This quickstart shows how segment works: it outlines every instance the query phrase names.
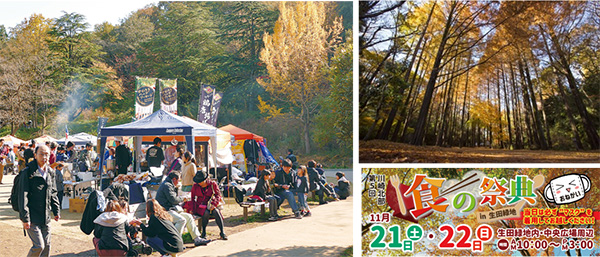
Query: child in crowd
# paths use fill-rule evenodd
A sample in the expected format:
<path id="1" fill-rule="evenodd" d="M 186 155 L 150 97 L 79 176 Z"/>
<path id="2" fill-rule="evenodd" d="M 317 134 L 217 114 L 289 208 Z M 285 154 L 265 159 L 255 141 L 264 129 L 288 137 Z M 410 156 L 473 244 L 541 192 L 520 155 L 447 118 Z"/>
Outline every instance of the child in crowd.
<path id="1" fill-rule="evenodd" d="M 295 193 L 298 198 L 298 206 L 301 212 L 301 215 L 305 217 L 311 216 L 310 209 L 307 202 L 307 197 L 309 190 L 309 179 L 307 169 L 305 165 L 299 165 L 297 175 L 295 179 Z"/>
<path id="2" fill-rule="evenodd" d="M 55 177 L 56 183 L 55 181 L 57 192 L 57 196 L 59 200 L 59 205 L 61 210 L 62 209 L 62 205 L 64 193 L 64 181 L 63 174 L 64 164 L 61 162 L 56 165 L 55 169 L 55 173 L 56 173 Z"/>

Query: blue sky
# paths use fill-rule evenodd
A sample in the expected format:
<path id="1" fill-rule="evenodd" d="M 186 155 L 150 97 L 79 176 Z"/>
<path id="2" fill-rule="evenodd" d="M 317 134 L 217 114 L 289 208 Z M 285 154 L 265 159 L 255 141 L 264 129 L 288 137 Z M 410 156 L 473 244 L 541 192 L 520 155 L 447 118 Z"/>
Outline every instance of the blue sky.
<path id="1" fill-rule="evenodd" d="M 46 18 L 58 18 L 63 14 L 62 11 L 79 13 L 84 15 L 90 26 L 87 30 L 93 30 L 94 25 L 107 21 L 113 24 L 119 23 L 121 19 L 126 18 L 132 12 L 152 3 L 156 4 L 159 1 L 143 0 L 130 0 L 116 1 L 112 0 L 104 1 L 89 1 L 85 0 L 75 1 L 49 1 L 45 0 L 29 1 L 10 1 L 0 0 L 0 25 L 4 25 L 8 29 L 13 27 L 21 22 L 35 13 L 40 13 Z"/>

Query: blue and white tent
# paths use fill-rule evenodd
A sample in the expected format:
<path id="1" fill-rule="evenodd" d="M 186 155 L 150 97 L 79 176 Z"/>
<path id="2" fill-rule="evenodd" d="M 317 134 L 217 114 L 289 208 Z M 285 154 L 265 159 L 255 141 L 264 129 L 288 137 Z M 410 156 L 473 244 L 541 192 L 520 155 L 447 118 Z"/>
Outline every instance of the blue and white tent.
<path id="1" fill-rule="evenodd" d="M 151 142 L 154 137 L 158 136 L 163 138 L 164 143 L 165 137 L 170 138 L 179 138 L 185 140 L 188 152 L 194 153 L 194 142 L 196 138 L 200 137 L 208 139 L 212 149 L 212 153 L 217 153 L 217 128 L 207 124 L 172 114 L 162 110 L 158 110 L 152 114 L 140 120 L 125 124 L 118 125 L 110 127 L 105 127 L 100 130 L 100 149 L 104 149 L 106 145 L 107 137 L 120 137 L 122 136 L 135 137 L 135 153 L 140 154 L 142 141 Z M 216 163 L 216 158 L 215 154 L 211 154 L 209 158 L 212 158 L 212 164 Z M 105 160 L 101 160 L 100 166 L 101 168 Z M 141 167 L 138 162 L 137 168 Z M 139 162 L 140 158 L 135 158 Z"/>

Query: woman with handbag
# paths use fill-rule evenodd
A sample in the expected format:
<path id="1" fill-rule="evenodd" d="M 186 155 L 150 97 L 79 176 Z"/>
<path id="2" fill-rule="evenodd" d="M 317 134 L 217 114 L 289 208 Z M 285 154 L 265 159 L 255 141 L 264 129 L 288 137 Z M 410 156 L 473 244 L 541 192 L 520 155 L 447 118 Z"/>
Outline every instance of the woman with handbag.
<path id="1" fill-rule="evenodd" d="M 219 208 L 221 208 L 224 203 L 218 186 L 216 182 L 210 179 L 205 171 L 200 170 L 195 175 L 193 179 L 195 183 L 192 188 L 191 193 L 191 197 L 193 213 L 202 217 L 202 228 L 201 237 L 205 239 L 206 233 L 206 227 L 208 224 L 210 217 L 212 214 L 220 230 L 220 238 L 227 241 L 227 237 L 224 232 L 223 221 L 223 217 Z"/>

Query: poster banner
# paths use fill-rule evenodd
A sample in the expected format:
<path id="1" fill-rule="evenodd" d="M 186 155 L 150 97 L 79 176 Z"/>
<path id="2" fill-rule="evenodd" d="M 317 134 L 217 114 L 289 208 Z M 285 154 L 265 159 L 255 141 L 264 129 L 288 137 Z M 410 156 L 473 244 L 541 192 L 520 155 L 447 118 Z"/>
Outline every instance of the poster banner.
<path id="1" fill-rule="evenodd" d="M 237 168 L 245 172 L 246 170 L 246 160 L 243 147 L 244 143 L 245 140 L 236 140 L 232 142 L 231 149 L 232 153 L 234 157 L 234 160 L 232 164 Z"/>
<path id="2" fill-rule="evenodd" d="M 211 110 L 210 114 L 210 118 L 208 124 L 213 125 L 211 126 L 216 126 L 216 124 L 218 116 L 218 112 L 221 104 L 223 93 L 219 93 L 215 92 L 212 101 L 210 110 Z"/>
<path id="3" fill-rule="evenodd" d="M 149 115 L 153 112 L 156 78 L 144 78 L 136 77 L 136 90 L 135 94 L 136 98 L 135 109 L 135 116 L 136 120 L 142 119 Z"/>
<path id="4" fill-rule="evenodd" d="M 97 135 L 99 136 L 101 132 L 101 130 L 106 124 L 108 120 L 108 118 L 104 117 L 98 117 L 98 118 Z"/>
<path id="5" fill-rule="evenodd" d="M 211 105 L 213 101 L 213 97 L 215 92 L 215 87 L 210 85 L 207 85 L 203 84 L 201 90 L 200 98 L 199 100 L 198 113 L 197 120 L 202 123 L 209 123 L 209 122 L 211 118 Z"/>
<path id="6" fill-rule="evenodd" d="M 177 79 L 159 79 L 160 91 L 161 106 L 161 110 L 163 110 L 173 114 L 177 114 Z"/>
<path id="7" fill-rule="evenodd" d="M 515 169 L 390 169 L 364 168 L 362 172 L 362 233 L 362 256 L 373 256 L 419 255 L 428 256 L 530 256 L 534 255 L 553 256 L 597 256 L 600 252 L 600 193 L 598 187 L 600 183 L 600 168 L 587 168 L 567 169 L 563 168 L 541 169 L 533 168 Z"/>

